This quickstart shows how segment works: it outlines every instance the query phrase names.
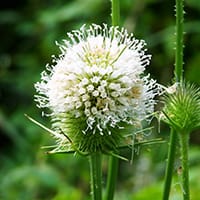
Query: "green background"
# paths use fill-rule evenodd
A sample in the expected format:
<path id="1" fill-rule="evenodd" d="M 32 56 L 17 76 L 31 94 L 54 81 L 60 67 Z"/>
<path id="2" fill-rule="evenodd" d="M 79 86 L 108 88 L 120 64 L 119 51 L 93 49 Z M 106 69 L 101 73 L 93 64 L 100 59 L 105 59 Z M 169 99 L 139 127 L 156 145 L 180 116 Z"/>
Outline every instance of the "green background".
<path id="1" fill-rule="evenodd" d="M 87 159 L 76 155 L 46 155 L 42 146 L 52 144 L 54 142 L 46 132 L 29 121 L 23 114 L 26 113 L 50 128 L 50 119 L 41 116 L 41 111 L 36 106 L 34 99 L 35 92 L 34 83 L 40 80 L 40 73 L 45 69 L 45 65 L 51 61 L 51 55 L 58 55 L 59 51 L 54 42 L 66 39 L 66 32 L 79 28 L 84 24 L 89 24 L 93 23 L 100 24 L 104 23 L 111 24 L 110 9 L 112 3 L 108 0 L 21 0 L 11 2 L 7 1 L 1 2 L 0 19 L 0 38 L 1 42 L 0 49 L 0 199 L 5 200 L 83 200 L 89 199 L 90 188 L 89 167 Z M 127 28 L 129 32 L 133 32 L 136 38 L 143 39 L 147 42 L 148 53 L 152 54 L 152 60 L 146 71 L 161 84 L 168 85 L 172 83 L 174 63 L 175 22 L 174 1 L 170 0 L 121 0 L 121 25 Z M 138 148 L 132 165 L 121 160 L 115 199 L 119 200 L 134 199 L 138 200 L 149 199 L 161 200 L 163 181 L 167 150 L 167 143 Z M 186 0 L 185 5 L 185 23 L 184 74 L 186 79 L 199 85 L 200 79 L 200 0 Z M 200 153 L 200 133 L 197 131 L 191 134 L 191 146 L 189 154 L 190 160 L 191 195 L 193 200 L 197 200 L 200 187 Z M 174 180 L 172 186 L 171 199 L 177 200 L 181 199 L 180 170 L 180 157 L 177 152 L 177 158 L 174 168 Z M 166 125 L 162 124 L 160 133 L 156 127 L 150 137 L 160 137 L 168 141 L 169 130 Z M 108 158 L 105 155 L 103 169 L 103 185 L 105 185 Z M 159 124 L 154 120 L 155 126 Z M 128 155 L 128 151 L 123 153 Z"/>

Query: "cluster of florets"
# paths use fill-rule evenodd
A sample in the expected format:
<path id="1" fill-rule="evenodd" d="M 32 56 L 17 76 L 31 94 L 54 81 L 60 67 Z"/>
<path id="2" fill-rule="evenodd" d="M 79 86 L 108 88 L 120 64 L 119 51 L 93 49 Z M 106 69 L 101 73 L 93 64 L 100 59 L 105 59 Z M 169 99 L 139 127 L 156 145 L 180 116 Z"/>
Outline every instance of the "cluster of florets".
<path id="1" fill-rule="evenodd" d="M 109 149 L 116 148 L 119 142 L 120 131 L 128 126 L 135 126 L 153 112 L 155 102 L 154 98 L 157 92 L 155 81 L 144 75 L 144 71 L 150 60 L 151 55 L 145 55 L 145 42 L 136 39 L 123 28 L 120 30 L 116 27 L 112 27 L 93 25 L 87 29 L 84 25 L 79 31 L 75 31 L 68 33 L 69 41 L 65 40 L 63 45 L 58 44 L 62 52 L 59 58 L 54 58 L 55 65 L 47 66 L 47 71 L 42 72 L 42 81 L 35 84 L 36 89 L 39 94 L 35 96 L 39 107 L 43 108 L 47 107 L 50 108 L 55 130 L 60 131 L 69 137 L 76 148 L 85 151 L 92 151 L 92 146 L 95 146 L 95 150 L 103 150 L 105 147 Z M 102 144 L 106 140 L 108 141 L 106 145 Z M 84 141 L 86 138 L 89 142 Z M 104 136 L 104 139 L 99 139 Z"/>

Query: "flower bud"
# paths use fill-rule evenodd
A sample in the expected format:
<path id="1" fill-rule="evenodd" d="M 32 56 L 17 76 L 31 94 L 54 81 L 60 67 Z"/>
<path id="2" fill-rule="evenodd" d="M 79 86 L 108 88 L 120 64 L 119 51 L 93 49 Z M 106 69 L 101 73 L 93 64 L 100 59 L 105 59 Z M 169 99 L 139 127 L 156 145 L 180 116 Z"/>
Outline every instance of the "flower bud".
<path id="1" fill-rule="evenodd" d="M 164 103 L 163 114 L 164 112 L 163 120 L 179 132 L 183 133 L 187 132 L 188 133 L 197 128 L 200 126 L 200 89 L 191 84 L 182 82 L 178 84 L 177 84 L 176 88 L 173 92 L 167 93 L 165 94 L 164 99 Z"/>

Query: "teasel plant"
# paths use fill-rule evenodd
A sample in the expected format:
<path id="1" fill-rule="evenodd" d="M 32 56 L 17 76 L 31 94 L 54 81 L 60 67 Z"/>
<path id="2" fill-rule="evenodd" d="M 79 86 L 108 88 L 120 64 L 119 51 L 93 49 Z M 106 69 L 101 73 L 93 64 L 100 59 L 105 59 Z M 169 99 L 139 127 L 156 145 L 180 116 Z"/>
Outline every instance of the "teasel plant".
<path id="1" fill-rule="evenodd" d="M 163 97 L 163 102 L 164 106 L 161 114 L 161 118 L 164 122 L 168 124 L 171 130 L 170 137 L 169 146 L 165 176 L 163 195 L 163 200 L 168 200 L 170 195 L 170 191 L 173 173 L 174 164 L 176 151 L 178 149 L 177 146 L 179 143 L 181 158 L 181 172 L 182 176 L 181 187 L 183 196 L 183 200 L 190 200 L 189 177 L 189 161 L 188 157 L 189 145 L 189 138 L 192 131 L 196 129 L 200 128 L 200 88 L 184 80 L 183 73 L 183 49 L 184 45 L 183 41 L 184 31 L 184 0 L 176 0 L 176 4 L 175 8 L 176 14 L 176 30 L 175 34 L 176 38 L 175 57 L 175 71 L 174 69 L 175 79 L 174 77 L 175 82 L 171 90 L 166 90 L 166 91 Z"/>
<path id="2" fill-rule="evenodd" d="M 176 87 L 175 91 L 172 93 L 166 93 L 163 98 L 164 107 L 162 113 L 162 120 L 170 126 L 173 131 L 173 134 L 176 134 L 176 139 L 179 141 L 172 144 L 175 145 L 179 142 L 180 147 L 181 161 L 181 170 L 182 178 L 181 187 L 183 195 L 184 200 L 190 200 L 189 177 L 189 161 L 188 157 L 189 145 L 189 139 L 191 132 L 199 128 L 200 128 L 200 88 L 199 88 L 192 84 L 184 81 L 181 81 Z M 173 166 L 168 166 L 167 170 L 171 170 L 170 173 L 173 172 Z M 163 199 L 168 199 L 169 193 L 167 197 L 163 197 Z M 172 158 L 168 157 L 168 162 Z M 170 174 L 166 174 L 166 179 L 168 175 Z M 164 192 L 163 195 L 168 194 Z M 170 191 L 168 187 L 168 192 Z"/>
<path id="3" fill-rule="evenodd" d="M 154 107 L 156 103 L 155 96 L 160 94 L 160 86 L 155 80 L 151 79 L 149 74 L 145 75 L 145 69 L 150 63 L 151 55 L 147 54 L 146 44 L 144 40 L 137 39 L 124 28 L 119 28 L 119 0 L 112 0 L 112 22 L 113 26 L 92 24 L 88 26 L 84 25 L 78 30 L 67 33 L 67 38 L 57 44 L 61 52 L 59 56 L 53 56 L 52 64 L 46 66 L 46 68 L 41 74 L 41 80 L 35 84 L 36 91 L 35 100 L 39 108 L 50 111 L 45 115 L 50 116 L 52 124 L 52 129 L 48 128 L 27 115 L 26 116 L 33 122 L 50 133 L 55 138 L 56 144 L 47 152 L 52 153 L 75 153 L 89 158 L 91 177 L 91 194 L 93 200 L 102 200 L 102 155 L 105 154 L 111 156 L 110 166 L 109 166 L 107 190 L 105 198 L 111 200 L 114 196 L 118 159 L 120 159 L 128 161 L 130 159 L 120 156 L 120 148 L 129 148 L 132 153 L 135 145 L 140 144 L 149 144 L 161 141 L 159 140 L 145 141 L 135 143 L 136 136 L 144 131 L 143 127 L 143 123 L 150 123 L 154 111 Z"/>

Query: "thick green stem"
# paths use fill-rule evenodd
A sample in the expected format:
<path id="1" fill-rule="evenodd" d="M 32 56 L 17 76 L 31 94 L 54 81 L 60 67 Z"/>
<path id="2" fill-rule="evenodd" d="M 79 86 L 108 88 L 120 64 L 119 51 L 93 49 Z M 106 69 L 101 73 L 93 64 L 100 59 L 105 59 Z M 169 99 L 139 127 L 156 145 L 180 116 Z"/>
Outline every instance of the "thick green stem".
<path id="1" fill-rule="evenodd" d="M 106 192 L 106 196 L 105 200 L 112 200 L 114 197 L 114 193 L 117 179 L 118 167 L 119 159 L 115 157 L 111 156 L 113 157 L 110 157 L 108 169 L 108 178 Z"/>
<path id="2" fill-rule="evenodd" d="M 111 0 L 112 4 L 112 14 L 111 12 L 112 20 L 112 25 L 115 26 L 119 26 L 120 20 L 120 7 L 119 0 Z"/>
<path id="3" fill-rule="evenodd" d="M 176 0 L 176 53 L 175 70 L 175 77 L 177 82 L 180 82 L 178 81 L 182 80 L 183 72 L 183 33 L 184 15 L 183 4 L 183 0 Z"/>
<path id="4" fill-rule="evenodd" d="M 187 133 L 181 133 L 180 136 L 181 152 L 182 168 L 182 180 L 183 198 L 184 200 L 188 200 L 190 199 L 189 182 L 189 162 L 188 157 L 189 141 L 189 134 Z"/>
<path id="5" fill-rule="evenodd" d="M 95 200 L 102 200 L 102 180 L 101 163 L 101 154 L 100 152 L 96 152 L 90 155 L 90 164 L 91 180 L 91 191 L 92 199 Z"/>
<path id="6" fill-rule="evenodd" d="M 165 175 L 164 189 L 163 194 L 163 198 L 161 199 L 165 200 L 168 200 L 169 198 L 170 190 L 172 179 L 174 168 L 174 164 L 176 148 L 177 134 L 171 127 L 170 139 L 169 146 L 169 148 L 167 161 L 167 165 Z"/>

